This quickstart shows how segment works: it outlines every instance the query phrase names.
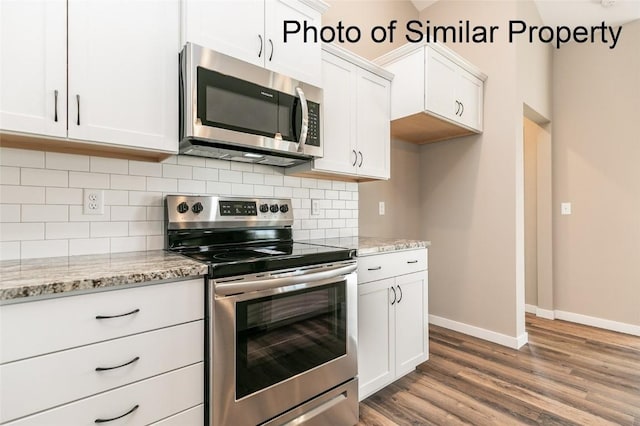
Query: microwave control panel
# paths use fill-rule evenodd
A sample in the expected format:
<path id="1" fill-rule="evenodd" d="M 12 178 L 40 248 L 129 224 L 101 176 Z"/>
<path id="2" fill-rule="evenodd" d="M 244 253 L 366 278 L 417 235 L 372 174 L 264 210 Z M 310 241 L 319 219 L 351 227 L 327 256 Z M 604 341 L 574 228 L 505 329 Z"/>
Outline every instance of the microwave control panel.
<path id="1" fill-rule="evenodd" d="M 311 101 L 307 101 L 308 111 L 308 128 L 307 137 L 305 145 L 320 146 L 320 105 L 317 103 Z"/>

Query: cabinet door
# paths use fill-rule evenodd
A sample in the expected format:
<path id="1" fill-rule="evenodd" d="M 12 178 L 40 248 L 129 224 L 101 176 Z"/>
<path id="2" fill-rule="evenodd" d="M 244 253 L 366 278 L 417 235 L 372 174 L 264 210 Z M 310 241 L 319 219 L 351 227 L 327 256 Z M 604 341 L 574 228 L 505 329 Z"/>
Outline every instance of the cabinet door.
<path id="1" fill-rule="evenodd" d="M 440 53 L 435 51 L 431 48 L 427 48 L 425 71 L 425 109 L 440 116 L 456 121 L 460 120 L 456 114 L 458 108 L 455 97 L 456 90 L 458 66 Z"/>
<path id="2" fill-rule="evenodd" d="M 459 69 L 456 87 L 456 99 L 462 104 L 457 120 L 466 126 L 482 132 L 482 124 L 483 82 L 479 79 L 467 71 Z"/>
<path id="3" fill-rule="evenodd" d="M 394 279 L 386 279 L 358 285 L 358 363 L 359 399 L 361 400 L 395 380 L 395 357 L 393 344 L 395 337 L 395 327 L 394 308 L 391 304 L 393 297 L 390 289 L 394 283 Z"/>
<path id="4" fill-rule="evenodd" d="M 322 138 L 324 149 L 323 158 L 315 159 L 314 166 L 318 170 L 349 174 L 356 174 L 356 166 L 357 156 L 355 144 L 356 136 L 356 125 L 355 121 L 356 99 L 355 89 L 356 79 L 356 67 L 349 62 L 323 51 L 322 75 L 323 99 L 321 120 L 323 125 L 323 134 Z"/>
<path id="5" fill-rule="evenodd" d="M 359 156 L 357 165 L 359 175 L 364 176 L 385 179 L 390 178 L 390 81 L 362 69 L 358 69 L 356 118 L 357 134 L 357 147 Z"/>
<path id="6" fill-rule="evenodd" d="M 69 138 L 173 152 L 177 152 L 178 140 L 177 132 L 178 102 L 178 66 L 180 11 L 179 0 L 168 0 L 157 2 L 142 0 L 68 0 L 68 24 Z"/>
<path id="7" fill-rule="evenodd" d="M 183 19 L 185 33 L 183 43 L 188 41 L 219 52 L 260 66 L 264 66 L 266 42 L 264 38 L 264 0 L 184 0 Z"/>
<path id="8" fill-rule="evenodd" d="M 396 347 L 396 378 L 412 371 L 420 363 L 428 359 L 427 344 L 428 335 L 426 314 L 427 310 L 427 280 L 426 272 L 419 272 L 396 277 L 395 284 L 398 297 L 395 305 Z"/>
<path id="9" fill-rule="evenodd" d="M 0 128 L 5 130 L 60 137 L 66 137 L 66 93 L 66 0 L 45 0 L 35 1 L 13 0 L 3 0 L 0 4 L 0 50 L 2 54 L 0 65 Z"/>
<path id="10" fill-rule="evenodd" d="M 302 24 L 306 21 L 309 26 L 321 27 L 321 14 L 312 8 L 297 0 L 265 0 L 265 67 L 304 82 L 317 86 L 321 86 L 321 43 L 304 42 L 302 28 L 300 33 L 290 36 L 285 44 L 284 37 L 284 20 L 296 21 Z"/>

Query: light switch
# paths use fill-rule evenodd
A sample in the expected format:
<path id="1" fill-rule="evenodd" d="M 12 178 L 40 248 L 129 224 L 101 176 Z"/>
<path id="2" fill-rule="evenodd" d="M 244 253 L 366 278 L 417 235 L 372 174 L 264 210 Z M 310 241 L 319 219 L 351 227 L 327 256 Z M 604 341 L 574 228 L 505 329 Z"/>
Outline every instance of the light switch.
<path id="1" fill-rule="evenodd" d="M 561 215 L 571 215 L 572 213 L 572 207 L 570 202 L 564 202 L 562 203 L 561 204 Z"/>

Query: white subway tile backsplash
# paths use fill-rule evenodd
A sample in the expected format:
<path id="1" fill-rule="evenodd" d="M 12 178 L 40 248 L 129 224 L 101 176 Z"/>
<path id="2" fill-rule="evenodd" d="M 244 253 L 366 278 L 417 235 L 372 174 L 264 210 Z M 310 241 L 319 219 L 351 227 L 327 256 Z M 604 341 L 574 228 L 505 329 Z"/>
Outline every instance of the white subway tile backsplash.
<path id="1" fill-rule="evenodd" d="M 178 193 L 202 194 L 206 192 L 206 181 L 189 180 L 183 179 L 178 179 Z"/>
<path id="2" fill-rule="evenodd" d="M 16 167 L 0 166 L 0 183 L 7 185 L 20 185 L 20 168 Z"/>
<path id="3" fill-rule="evenodd" d="M 129 205 L 134 206 L 162 206 L 163 202 L 163 197 L 161 192 L 149 192 L 131 191 L 128 192 L 129 198 Z"/>
<path id="4" fill-rule="evenodd" d="M 264 184 L 264 175 L 262 174 L 250 172 L 244 172 L 243 175 L 243 183 L 248 184 Z"/>
<path id="5" fill-rule="evenodd" d="M 68 222 L 50 222 L 45 224 L 45 239 L 65 239 L 88 238 L 90 237 L 90 223 Z"/>
<path id="6" fill-rule="evenodd" d="M 85 215 L 83 212 L 83 205 L 70 205 L 69 208 L 69 222 L 89 222 L 110 221 L 111 217 L 110 213 L 111 209 L 116 207 L 105 206 L 104 210 L 104 214 L 100 215 Z"/>
<path id="7" fill-rule="evenodd" d="M 28 187 L 9 185 L 0 185 L 0 203 L 17 204 L 22 204 L 26 203 L 37 204 L 45 204 L 45 187 Z"/>
<path id="8" fill-rule="evenodd" d="M 104 202 L 105 206 L 110 206 L 117 205 L 124 206 L 128 205 L 129 191 L 121 190 L 104 190 Z"/>
<path id="9" fill-rule="evenodd" d="M 110 175 L 101 173 L 78 172 L 70 171 L 69 174 L 69 187 L 83 188 L 106 189 L 110 189 Z"/>
<path id="10" fill-rule="evenodd" d="M 160 249 L 164 248 L 164 196 L 168 193 L 203 193 L 226 196 L 249 196 L 287 198 L 295 211 L 294 238 L 303 239 L 357 235 L 357 184 L 286 176 L 282 168 L 269 166 L 184 156 L 172 156 L 160 163 L 4 148 L 0 148 L 0 255 L 0 259 L 37 257 L 69 254 L 73 255 Z M 84 188 L 104 189 L 105 209 L 103 215 L 84 215 L 82 204 Z M 311 198 L 318 200 L 320 211 L 318 215 L 310 215 Z"/>
<path id="11" fill-rule="evenodd" d="M 213 169 L 201 167 L 193 167 L 193 180 L 213 181 L 217 181 L 219 178 L 219 174 L 217 169 Z"/>
<path id="12" fill-rule="evenodd" d="M 0 222 L 20 222 L 21 214 L 21 205 L 17 204 L 0 204 Z"/>
<path id="13" fill-rule="evenodd" d="M 23 204 L 21 210 L 21 222 L 64 222 L 69 220 L 69 206 L 65 205 L 37 205 Z"/>
<path id="14" fill-rule="evenodd" d="M 46 189 L 46 197 L 45 195 L 46 204 L 60 204 L 75 205 L 82 204 L 83 194 L 83 190 L 78 188 L 58 188 L 50 187 Z"/>
<path id="15" fill-rule="evenodd" d="M 44 223 L 0 223 L 0 241 L 11 241 L 34 240 L 44 240 Z"/>
<path id="16" fill-rule="evenodd" d="M 206 167 L 206 159 L 201 157 L 198 157 L 183 155 L 177 157 L 177 164 L 182 165 L 196 167 Z"/>
<path id="17" fill-rule="evenodd" d="M 25 186 L 65 187 L 69 186 L 69 173 L 66 171 L 43 169 L 39 169 L 21 168 L 21 174 L 20 185 Z"/>
<path id="18" fill-rule="evenodd" d="M 116 222 L 113 221 L 109 222 L 92 222 L 90 225 L 90 235 L 92 238 L 109 237 L 113 237 L 128 236 L 128 222 Z"/>
<path id="19" fill-rule="evenodd" d="M 9 242 L 0 242 L 0 259 L 5 260 L 9 260 L 20 259 L 20 242 L 16 241 Z"/>
<path id="20" fill-rule="evenodd" d="M 156 177 L 162 177 L 163 165 L 159 163 L 155 163 L 129 160 L 129 175 L 141 176 Z"/>
<path id="21" fill-rule="evenodd" d="M 97 157 L 92 156 L 90 159 L 90 171 L 98 173 L 121 174 L 129 174 L 129 160 L 111 158 Z"/>
<path id="22" fill-rule="evenodd" d="M 147 190 L 150 191 L 169 192 L 173 193 L 177 192 L 177 179 L 147 177 Z"/>
<path id="23" fill-rule="evenodd" d="M 69 255 L 77 255 L 100 254 L 105 254 L 110 252 L 110 238 L 92 238 L 90 239 L 73 239 L 69 240 Z"/>
<path id="24" fill-rule="evenodd" d="M 177 165 L 169 164 L 163 164 L 163 177 L 167 178 L 186 179 L 192 179 L 192 167 L 188 166 Z"/>
<path id="25" fill-rule="evenodd" d="M 68 250 L 69 240 L 63 239 L 61 240 L 26 241 L 21 241 L 21 253 L 29 253 L 29 258 L 59 257 L 57 256 L 68 256 Z"/>
<path id="26" fill-rule="evenodd" d="M 163 221 L 146 221 L 142 222 L 129 222 L 129 236 L 140 236 L 159 235 L 163 235 Z"/>
<path id="27" fill-rule="evenodd" d="M 219 180 L 222 182 L 238 183 L 242 183 L 243 181 L 243 176 L 242 172 L 238 171 L 230 170 L 220 170 L 219 173 Z"/>
<path id="28" fill-rule="evenodd" d="M 0 147 L 0 165 L 5 165 L 17 167 L 45 168 L 45 153 L 41 151 L 16 149 L 12 148 Z"/>
<path id="29" fill-rule="evenodd" d="M 142 206 L 111 206 L 111 221 L 142 221 L 146 220 L 146 207 Z"/>
<path id="30" fill-rule="evenodd" d="M 140 176 L 122 175 L 112 174 L 110 177 L 110 183 L 111 189 L 132 190 L 139 190 L 144 191 L 146 188 L 146 179 L 144 176 Z"/>
<path id="31" fill-rule="evenodd" d="M 146 237 L 142 236 L 137 236 L 133 237 L 128 237 L 110 238 L 110 252 L 126 252 L 146 250 Z"/>
<path id="32" fill-rule="evenodd" d="M 90 171 L 90 157 L 82 155 L 68 154 L 64 153 L 46 152 L 45 155 L 45 164 L 47 169 L 65 170 L 82 171 L 86 172 Z"/>

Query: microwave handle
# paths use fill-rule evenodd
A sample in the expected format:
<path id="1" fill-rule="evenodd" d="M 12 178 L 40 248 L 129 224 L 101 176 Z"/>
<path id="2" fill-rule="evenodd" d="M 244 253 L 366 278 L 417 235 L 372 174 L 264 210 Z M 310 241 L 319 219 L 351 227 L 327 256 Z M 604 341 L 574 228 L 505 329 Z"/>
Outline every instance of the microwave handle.
<path id="1" fill-rule="evenodd" d="M 308 108 L 306 99 L 305 95 L 303 91 L 300 87 L 296 87 L 296 91 L 300 99 L 302 112 L 302 122 L 301 129 L 300 138 L 298 146 L 298 152 L 303 152 L 304 145 L 306 142 L 308 130 Z"/>

